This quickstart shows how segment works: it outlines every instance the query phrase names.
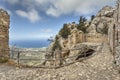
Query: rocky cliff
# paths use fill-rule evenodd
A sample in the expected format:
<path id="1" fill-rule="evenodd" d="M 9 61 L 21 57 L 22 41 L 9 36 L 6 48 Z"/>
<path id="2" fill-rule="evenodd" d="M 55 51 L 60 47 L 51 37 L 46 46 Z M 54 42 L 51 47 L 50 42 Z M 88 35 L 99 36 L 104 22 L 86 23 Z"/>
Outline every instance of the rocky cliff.
<path id="1" fill-rule="evenodd" d="M 58 42 L 58 43 L 63 51 L 65 49 L 70 49 L 79 44 L 85 42 L 90 42 L 90 39 L 87 38 L 91 38 L 91 41 L 93 42 L 95 41 L 92 41 L 95 38 L 98 39 L 98 37 L 102 39 L 103 36 L 107 36 L 108 35 L 108 31 L 114 23 L 114 19 L 113 17 L 115 16 L 115 12 L 113 11 L 116 9 L 109 6 L 106 6 L 102 8 L 91 21 L 86 21 L 85 20 L 84 25 L 80 26 L 83 27 L 85 30 L 86 28 L 87 33 L 86 31 L 85 33 L 83 29 L 78 29 L 78 26 L 82 24 L 71 23 L 67 24 L 66 23 L 66 28 L 69 29 L 69 35 L 68 33 L 67 38 L 65 38 L 60 34 L 56 35 L 57 39 L 56 37 L 50 48 L 52 48 L 52 47 L 55 43 L 56 39 Z M 65 29 L 64 32 L 61 34 L 65 34 L 65 32 L 67 32 Z M 101 43 L 103 41 L 97 41 Z M 92 38 L 93 35 L 94 38 Z M 63 28 L 65 27 L 64 25 Z M 60 31 L 59 34 L 61 31 L 60 29 Z M 57 46 L 56 48 L 58 48 Z"/>
<path id="2" fill-rule="evenodd" d="M 53 53 L 51 54 L 55 54 L 54 51 L 57 50 L 70 50 L 70 52 L 69 56 L 73 56 L 77 54 L 80 54 L 82 50 L 83 53 L 85 49 L 91 49 L 91 48 L 95 50 L 95 51 L 99 51 L 100 50 L 100 46 L 99 44 L 105 43 L 103 42 L 109 43 L 111 49 L 113 52 L 113 48 L 114 42 L 113 43 L 114 38 L 115 35 L 115 38 L 116 39 L 118 38 L 119 34 L 116 32 L 118 32 L 118 28 L 115 28 L 115 34 L 114 36 L 112 35 L 114 34 L 113 29 L 114 27 L 118 27 L 118 23 L 117 21 L 118 17 L 117 19 L 119 12 L 118 14 L 119 10 L 118 12 L 118 6 L 113 7 L 109 6 L 106 6 L 102 8 L 94 17 L 92 16 L 90 21 L 87 21 L 85 18 L 81 17 L 80 16 L 80 20 L 79 24 L 74 23 L 76 22 L 65 24 L 64 23 L 63 27 L 56 36 L 54 40 L 49 47 L 48 50 L 52 51 Z M 120 56 L 119 52 L 118 50 L 116 55 L 118 56 L 116 60 L 117 60 L 117 65 L 120 62 L 118 57 Z M 74 50 L 74 51 L 71 49 L 78 49 L 80 48 L 84 48 L 81 50 Z M 114 41 L 116 42 L 118 40 Z M 55 55 L 51 55 L 53 56 Z"/>
<path id="3" fill-rule="evenodd" d="M 120 74 L 116 71 L 112 65 L 113 63 L 112 64 L 113 59 L 112 55 L 110 53 L 108 45 L 104 44 L 102 50 L 102 52 L 99 52 L 92 57 L 88 59 L 81 62 L 78 62 L 74 64 L 56 69 L 51 69 L 35 68 L 20 68 L 20 69 L 15 67 L 9 66 L 2 64 L 4 65 L 0 65 L 0 80 L 120 80 Z"/>
<path id="4" fill-rule="evenodd" d="M 113 8 L 109 6 L 106 6 L 104 7 L 99 11 L 95 17 L 91 22 L 91 24 L 88 29 L 90 33 L 91 32 L 95 32 L 104 33 L 104 29 L 107 28 L 109 28 L 111 25 L 112 24 L 114 23 L 114 17 L 113 19 L 114 13 L 115 8 Z"/>

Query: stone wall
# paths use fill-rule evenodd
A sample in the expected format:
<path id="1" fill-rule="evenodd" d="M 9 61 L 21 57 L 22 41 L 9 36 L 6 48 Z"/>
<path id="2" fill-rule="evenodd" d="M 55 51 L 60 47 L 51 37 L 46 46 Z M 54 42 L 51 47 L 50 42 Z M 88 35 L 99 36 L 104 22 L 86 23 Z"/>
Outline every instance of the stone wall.
<path id="1" fill-rule="evenodd" d="M 0 56 L 6 56 L 7 57 L 9 53 L 9 27 L 10 21 L 10 17 L 8 13 L 2 9 L 0 9 Z"/>
<path id="2" fill-rule="evenodd" d="M 105 42 L 108 43 L 108 39 L 107 38 L 108 36 L 107 35 L 103 35 L 98 33 L 94 34 L 86 34 L 85 36 L 86 42 L 97 43 L 101 43 Z"/>
<path id="3" fill-rule="evenodd" d="M 68 42 L 67 46 L 69 46 L 68 49 L 75 45 L 79 43 L 81 43 L 85 41 L 84 37 L 84 33 L 76 28 L 75 27 L 72 31 L 71 29 L 71 36 L 70 34 L 68 38 Z"/>

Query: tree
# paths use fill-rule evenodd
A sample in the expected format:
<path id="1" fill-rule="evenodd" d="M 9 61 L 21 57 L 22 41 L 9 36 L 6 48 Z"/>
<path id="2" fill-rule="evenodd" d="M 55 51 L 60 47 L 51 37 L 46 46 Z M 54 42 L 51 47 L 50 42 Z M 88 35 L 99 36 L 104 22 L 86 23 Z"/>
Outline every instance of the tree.
<path id="1" fill-rule="evenodd" d="M 59 35 L 60 35 L 64 38 L 68 38 L 68 35 L 70 35 L 70 29 L 69 29 L 67 24 L 64 24 L 62 29 L 60 30 Z"/>
<path id="2" fill-rule="evenodd" d="M 103 25 L 105 26 L 101 29 L 100 30 L 102 34 L 108 35 L 108 26 L 107 25 Z"/>
<path id="3" fill-rule="evenodd" d="M 91 18 L 91 22 L 95 17 L 95 15 L 92 15 Z"/>
<path id="4" fill-rule="evenodd" d="M 61 47 L 58 40 L 58 37 L 56 35 L 55 40 L 55 41 L 52 48 L 52 51 L 55 51 L 57 49 L 61 50 Z"/>
<path id="5" fill-rule="evenodd" d="M 82 16 L 80 16 L 79 24 L 82 23 L 83 23 L 88 20 L 84 17 Z"/>
<path id="6" fill-rule="evenodd" d="M 47 40 L 51 43 L 54 41 L 53 37 L 51 37 Z"/>
<path id="7" fill-rule="evenodd" d="M 87 33 L 87 26 L 84 25 L 87 23 L 84 23 L 88 20 L 84 17 L 82 16 L 80 16 L 79 25 L 78 23 L 77 29 L 78 29 L 84 32 L 85 33 Z"/>

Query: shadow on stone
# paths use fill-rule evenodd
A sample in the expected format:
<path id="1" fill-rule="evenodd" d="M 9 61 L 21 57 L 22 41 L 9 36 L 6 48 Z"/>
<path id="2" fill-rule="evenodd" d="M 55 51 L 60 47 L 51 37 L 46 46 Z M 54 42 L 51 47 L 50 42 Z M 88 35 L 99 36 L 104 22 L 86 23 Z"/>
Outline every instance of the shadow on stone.
<path id="1" fill-rule="evenodd" d="M 92 49 L 88 49 L 88 50 L 80 54 L 76 59 L 77 60 L 79 60 L 79 58 L 88 57 L 92 55 L 92 54 L 96 51 Z"/>

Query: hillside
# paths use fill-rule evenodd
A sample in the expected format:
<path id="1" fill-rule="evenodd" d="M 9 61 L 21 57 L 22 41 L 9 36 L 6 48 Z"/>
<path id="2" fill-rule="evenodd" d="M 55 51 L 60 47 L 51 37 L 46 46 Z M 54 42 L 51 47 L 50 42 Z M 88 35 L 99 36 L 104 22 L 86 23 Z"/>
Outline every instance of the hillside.
<path id="1" fill-rule="evenodd" d="M 54 53 L 50 53 L 48 54 L 52 56 L 50 57 L 56 57 L 54 56 L 58 53 L 55 52 L 59 50 L 63 52 L 69 50 L 70 50 L 69 57 L 81 54 L 87 49 L 90 50 L 88 49 L 92 49 L 96 51 L 98 50 L 92 47 L 95 47 L 93 46 L 99 47 L 98 44 L 107 43 L 109 43 L 108 39 L 110 39 L 109 36 L 112 35 L 110 29 L 113 27 L 114 23 L 114 16 L 116 16 L 115 9 L 110 6 L 106 6 L 102 8 L 95 16 L 93 15 L 92 14 L 91 19 L 89 22 L 85 17 L 81 16 L 80 17 L 79 23 L 77 25 L 75 22 L 69 23 L 64 24 L 60 31 L 58 33 L 53 41 L 48 48 L 48 51 L 52 51 Z M 78 50 L 71 50 L 73 49 L 80 49 Z M 83 48 L 81 51 L 80 48 Z"/>
<path id="2" fill-rule="evenodd" d="M 10 60 L 6 63 L 1 64 L 0 62 L 0 80 L 120 80 L 120 30 L 119 26 L 120 22 L 119 18 L 120 0 L 117 1 L 119 1 L 117 6 L 116 7 L 106 6 L 101 9 L 95 16 L 93 15 L 91 16 L 91 20 L 87 20 L 85 17 L 81 16 L 80 17 L 79 23 L 71 22 L 73 23 L 65 23 L 53 40 L 51 39 L 50 38 L 51 43 L 47 49 L 45 48 L 39 49 L 41 48 L 35 48 L 37 49 L 31 48 L 14 48 L 14 46 L 9 49 L 13 49 L 13 53 L 11 50 L 10 54 L 11 60 Z M 37 61 L 37 62 L 32 61 L 33 56 Z M 26 62 L 25 63 L 25 58 L 28 58 Z M 14 56 L 15 57 L 17 58 L 14 60 Z M 14 64 L 15 60 L 16 60 L 16 63 Z M 23 57 L 23 61 L 22 63 L 22 59 Z"/>
<path id="3" fill-rule="evenodd" d="M 85 17 L 81 16 L 78 24 L 74 23 L 76 22 L 65 24 L 64 23 L 63 27 L 56 36 L 54 40 L 49 47 L 48 50 L 53 52 L 54 53 L 49 53 L 49 55 L 57 60 L 56 55 L 57 54 L 56 51 L 59 51 L 70 50 L 69 57 L 82 54 L 82 52 L 85 53 L 86 49 L 92 49 L 96 51 L 98 50 L 93 48 L 94 43 L 97 49 L 100 46 L 96 45 L 99 43 L 104 44 L 109 44 L 109 46 L 104 45 L 102 54 L 94 55 L 96 56 L 90 59 L 85 61 L 87 63 L 90 65 L 91 64 L 93 64 L 95 69 L 95 65 L 97 67 L 98 71 L 102 69 L 102 67 L 104 68 L 106 67 L 107 69 L 111 67 L 115 66 L 114 68 L 118 70 L 119 73 L 120 67 L 120 60 L 119 47 L 116 46 L 119 46 L 118 42 L 117 44 L 116 42 L 118 38 L 119 41 L 119 34 L 117 28 L 118 30 L 118 23 L 116 19 L 118 18 L 118 10 L 119 6 L 114 7 L 108 6 L 106 6 L 102 8 L 95 16 L 91 16 L 91 20 L 89 21 L 87 21 Z M 77 59 L 70 59 L 68 60 L 66 59 L 66 62 L 73 61 Z M 118 47 L 115 50 L 116 50 L 114 53 L 113 48 L 116 48 L 114 47 Z M 79 49 L 79 51 L 73 51 L 73 49 Z M 81 46 L 84 49 L 80 50 Z M 101 74 L 101 72 L 97 72 L 96 75 L 97 73 Z M 89 65 L 88 69 L 91 68 Z M 92 79 L 95 80 L 100 80 L 98 79 Z M 114 28 L 115 26 L 115 30 L 114 30 Z M 66 56 L 64 57 L 65 59 L 66 57 Z M 83 69 L 83 68 L 84 67 L 80 68 Z M 113 40 L 115 39 L 116 41 Z M 110 47 L 110 51 L 109 49 Z M 104 63 L 105 61 L 105 65 Z M 57 65 L 59 65 L 58 63 Z M 112 80 L 111 78 L 110 80 Z M 84 44 L 86 45 L 83 45 Z M 61 53 L 62 55 L 62 52 Z"/>
<path id="4" fill-rule="evenodd" d="M 120 75 L 117 70 L 114 69 L 112 61 L 113 61 L 113 59 L 112 55 L 109 50 L 109 48 L 107 44 L 104 44 L 102 50 L 102 52 L 99 52 L 95 54 L 95 55 L 90 58 L 88 58 L 88 59 L 81 62 L 78 62 L 69 66 L 64 67 L 57 69 L 44 69 L 38 68 L 40 69 L 28 68 L 20 68 L 10 67 L 10 66 L 8 67 L 7 65 L 3 64 L 0 66 L 0 79 L 3 80 L 118 80 L 120 79 Z"/>
<path id="5" fill-rule="evenodd" d="M 111 26 L 114 25 L 114 16 L 116 15 L 115 12 L 115 8 L 113 8 L 109 6 L 106 6 L 102 8 L 96 15 L 97 16 L 92 15 L 90 21 L 87 21 L 87 19 L 85 17 L 81 16 L 79 22 L 79 24 L 74 23 L 76 22 L 65 24 L 64 23 L 63 27 L 58 33 L 55 38 L 53 43 L 51 43 L 51 47 L 50 45 L 49 49 L 54 51 L 56 49 L 60 49 L 64 50 L 66 49 L 70 49 L 75 48 L 73 47 L 80 43 L 88 42 L 95 43 L 93 42 L 97 43 L 101 43 L 108 40 L 104 40 L 107 39 L 109 35 L 110 34 L 109 29 L 113 27 Z"/>

